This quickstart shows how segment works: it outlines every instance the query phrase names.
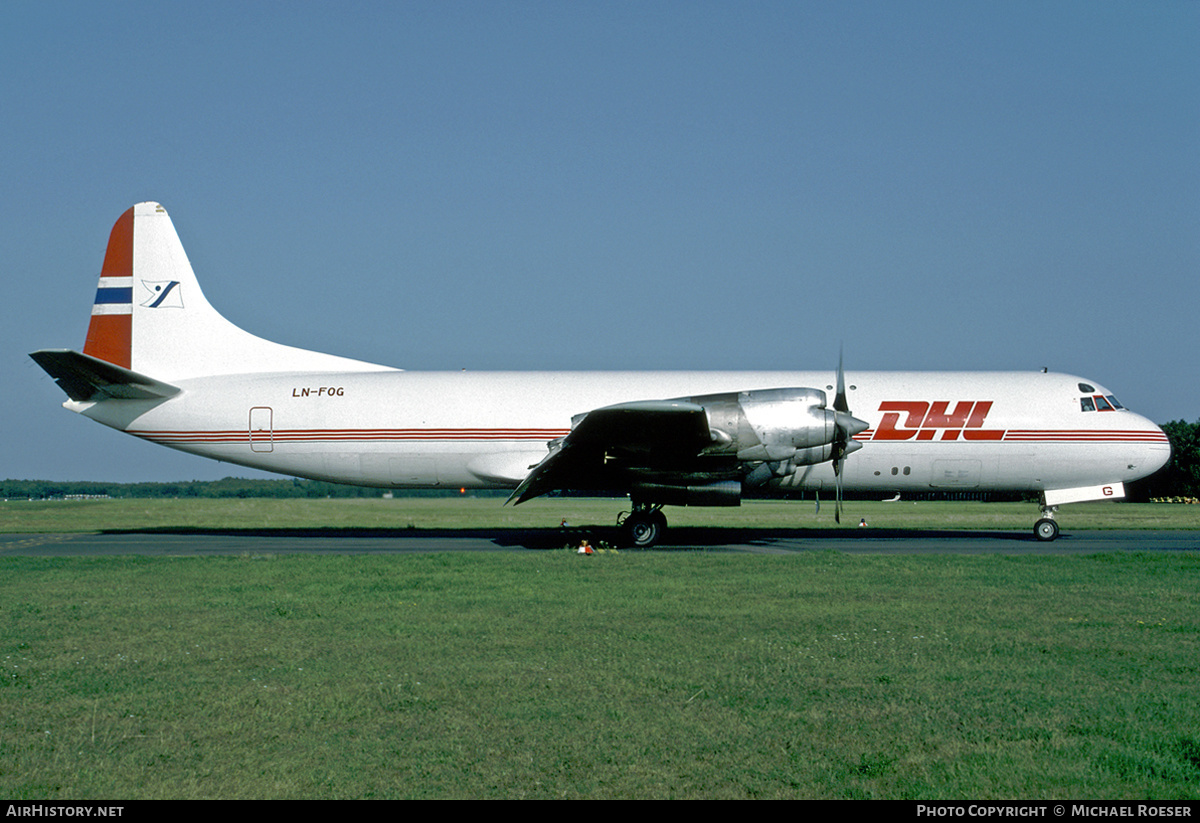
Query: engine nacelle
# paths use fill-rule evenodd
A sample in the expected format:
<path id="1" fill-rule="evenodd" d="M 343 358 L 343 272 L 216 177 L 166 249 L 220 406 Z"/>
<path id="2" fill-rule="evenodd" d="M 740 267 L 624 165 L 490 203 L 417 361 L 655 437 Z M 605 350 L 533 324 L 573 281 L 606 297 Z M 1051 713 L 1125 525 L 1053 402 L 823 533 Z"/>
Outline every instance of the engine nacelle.
<path id="1" fill-rule="evenodd" d="M 796 462 L 819 462 L 829 456 L 816 460 L 806 461 L 804 456 L 831 445 L 836 434 L 835 413 L 825 408 L 826 396 L 824 392 L 816 389 L 774 389 L 743 392 L 737 396 L 746 420 L 758 441 L 756 445 L 739 448 L 738 457 L 743 460 L 790 460 Z"/>
<path id="2" fill-rule="evenodd" d="M 810 388 L 781 388 L 686 398 L 704 407 L 708 415 L 713 444 L 706 453 L 735 455 L 739 461 L 790 465 L 793 472 L 797 466 L 815 464 L 831 459 L 837 433 L 835 412 L 826 408 L 827 397 L 824 391 Z"/>
<path id="3" fill-rule="evenodd" d="M 703 449 L 687 480 L 646 471 L 631 485 L 630 494 L 635 504 L 646 503 L 691 506 L 739 506 L 743 489 L 793 477 L 800 467 L 841 459 L 861 445 L 851 440 L 869 425 L 845 412 L 828 409 L 826 393 L 818 389 L 798 387 L 756 390 L 682 398 L 671 401 L 700 405 L 706 413 L 711 442 Z"/>
<path id="4" fill-rule="evenodd" d="M 630 491 L 631 499 L 636 502 L 642 499 L 665 505 L 718 507 L 723 506 L 735 507 L 741 505 L 742 483 L 733 480 L 693 485 L 672 485 L 646 482 L 633 484 Z"/>

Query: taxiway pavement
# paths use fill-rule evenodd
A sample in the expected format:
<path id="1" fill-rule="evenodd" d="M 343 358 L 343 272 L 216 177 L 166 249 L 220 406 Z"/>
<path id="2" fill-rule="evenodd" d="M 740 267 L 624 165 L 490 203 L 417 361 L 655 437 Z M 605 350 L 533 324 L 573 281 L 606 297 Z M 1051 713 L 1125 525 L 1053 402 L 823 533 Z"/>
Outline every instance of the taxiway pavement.
<path id="1" fill-rule="evenodd" d="M 322 530 L 259 532 L 196 532 L 188 533 L 120 532 L 88 534 L 0 534 L 0 556 L 187 556 L 279 554 L 351 554 L 522 551 L 552 550 L 577 545 L 581 538 L 615 544 L 617 535 L 599 529 L 339 532 Z M 1162 552 L 1200 551 L 1200 531 L 1072 531 L 1049 543 L 1038 542 L 1028 530 L 996 531 L 783 530 L 680 528 L 671 531 L 662 545 L 646 551 L 711 551 L 780 554 L 825 550 L 866 554 L 913 554 L 936 553 L 981 554 L 1077 554 L 1131 551 Z"/>

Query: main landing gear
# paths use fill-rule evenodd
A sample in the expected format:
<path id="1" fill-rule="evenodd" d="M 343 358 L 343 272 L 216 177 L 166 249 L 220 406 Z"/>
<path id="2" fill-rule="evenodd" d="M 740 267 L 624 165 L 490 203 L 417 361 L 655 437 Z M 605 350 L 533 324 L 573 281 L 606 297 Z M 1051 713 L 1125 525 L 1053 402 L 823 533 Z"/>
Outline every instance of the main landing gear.
<path id="1" fill-rule="evenodd" d="M 667 521 L 661 510 L 662 506 L 643 503 L 633 504 L 633 510 L 619 524 L 622 528 L 624 540 L 629 546 L 639 548 L 648 548 L 653 546 L 661 539 L 667 527 Z"/>
<path id="2" fill-rule="evenodd" d="M 1037 539 L 1044 542 L 1053 541 L 1059 536 L 1060 530 L 1058 524 L 1054 518 L 1057 507 L 1049 506 L 1043 504 L 1041 508 L 1042 517 L 1035 524 L 1034 529 L 1034 533 Z"/>

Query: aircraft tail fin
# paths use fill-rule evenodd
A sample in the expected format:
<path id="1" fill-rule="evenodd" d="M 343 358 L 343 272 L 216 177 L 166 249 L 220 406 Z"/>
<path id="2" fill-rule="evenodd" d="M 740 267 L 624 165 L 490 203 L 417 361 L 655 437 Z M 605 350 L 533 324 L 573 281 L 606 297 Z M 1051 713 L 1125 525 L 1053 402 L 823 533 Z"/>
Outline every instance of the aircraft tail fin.
<path id="1" fill-rule="evenodd" d="M 117 220 L 110 235 L 82 354 L 139 375 L 154 375 L 156 380 L 170 381 L 214 375 L 296 371 L 383 371 L 388 367 L 287 346 L 259 338 L 230 323 L 211 306 L 203 294 L 168 213 L 159 203 L 145 202 L 131 207 Z"/>

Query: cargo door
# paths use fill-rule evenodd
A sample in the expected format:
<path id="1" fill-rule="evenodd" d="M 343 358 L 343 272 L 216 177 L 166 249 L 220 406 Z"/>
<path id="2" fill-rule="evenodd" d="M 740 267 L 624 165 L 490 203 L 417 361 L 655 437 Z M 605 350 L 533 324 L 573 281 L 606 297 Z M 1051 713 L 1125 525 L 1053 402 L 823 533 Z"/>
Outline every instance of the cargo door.
<path id="1" fill-rule="evenodd" d="M 249 414 L 249 438 L 252 451 L 257 452 L 273 452 L 273 412 L 271 407 L 251 407 Z"/>

